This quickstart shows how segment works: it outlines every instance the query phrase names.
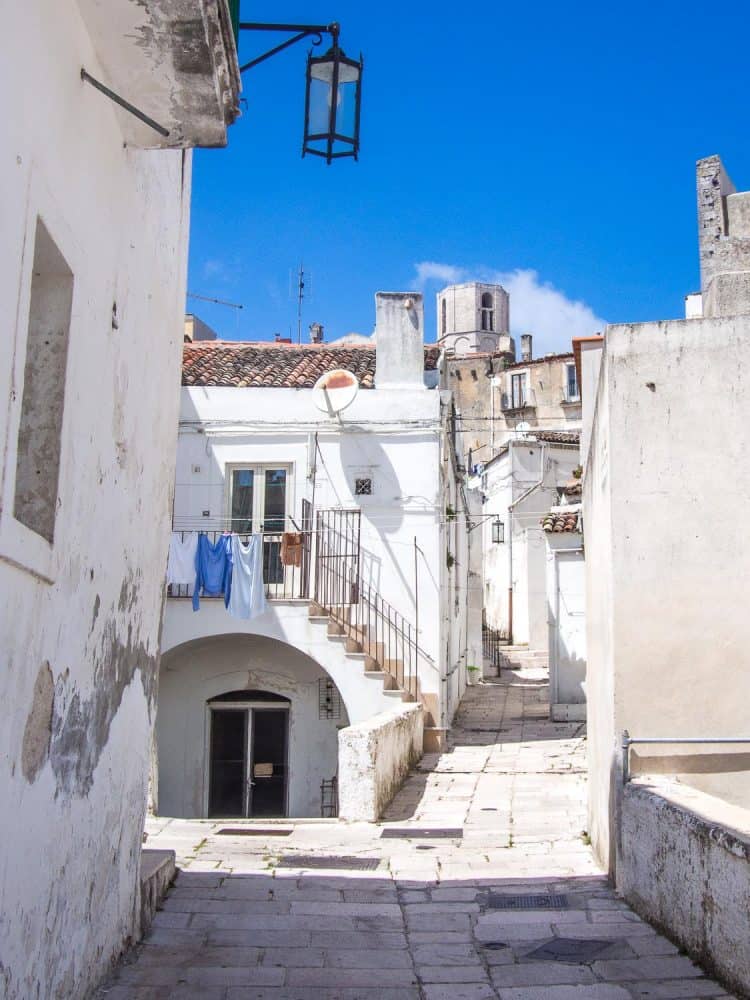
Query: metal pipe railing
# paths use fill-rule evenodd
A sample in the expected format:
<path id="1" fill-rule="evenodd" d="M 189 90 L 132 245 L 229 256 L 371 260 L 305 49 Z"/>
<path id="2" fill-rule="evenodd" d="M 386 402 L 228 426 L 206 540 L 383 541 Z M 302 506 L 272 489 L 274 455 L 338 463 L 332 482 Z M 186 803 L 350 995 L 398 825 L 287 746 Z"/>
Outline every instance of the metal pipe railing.
<path id="1" fill-rule="evenodd" d="M 629 751 L 631 746 L 636 744 L 673 745 L 709 745 L 750 744 L 750 737 L 631 737 L 626 729 L 622 734 L 621 750 L 622 756 L 622 775 L 623 785 L 630 780 Z"/>

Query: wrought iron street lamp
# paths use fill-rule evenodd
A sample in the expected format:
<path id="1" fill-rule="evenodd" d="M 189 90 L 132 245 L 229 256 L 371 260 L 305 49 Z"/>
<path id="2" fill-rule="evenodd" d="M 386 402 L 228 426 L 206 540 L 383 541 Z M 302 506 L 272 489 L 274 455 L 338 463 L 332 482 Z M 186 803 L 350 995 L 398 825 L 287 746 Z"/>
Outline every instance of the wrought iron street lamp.
<path id="1" fill-rule="evenodd" d="M 313 46 L 321 45 L 323 33 L 331 36 L 332 45 L 324 55 L 315 56 L 312 49 L 308 55 L 306 81 L 304 134 L 302 152 L 303 157 L 308 153 L 325 158 L 329 165 L 333 159 L 345 157 L 358 158 L 361 102 L 362 56 L 357 60 L 347 57 L 339 44 L 340 25 L 335 22 L 328 25 L 298 25 L 240 22 L 239 30 L 285 32 L 294 33 L 293 37 L 240 67 L 242 73 L 306 37 L 311 37 Z"/>
<path id="2" fill-rule="evenodd" d="M 500 543 L 504 543 L 504 523 L 498 516 L 492 523 L 492 542 L 496 544 Z"/>

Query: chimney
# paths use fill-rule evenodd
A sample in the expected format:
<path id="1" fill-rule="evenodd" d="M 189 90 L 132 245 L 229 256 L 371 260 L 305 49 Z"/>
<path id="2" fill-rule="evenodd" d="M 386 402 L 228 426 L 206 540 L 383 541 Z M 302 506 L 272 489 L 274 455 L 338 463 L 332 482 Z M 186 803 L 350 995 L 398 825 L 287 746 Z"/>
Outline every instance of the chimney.
<path id="1" fill-rule="evenodd" d="M 389 292 L 378 292 L 375 297 L 376 303 L 376 323 L 375 330 L 376 352 L 375 388 L 424 388 L 424 352 L 423 335 L 424 321 L 423 298 L 421 294 L 412 292 L 397 293 Z"/>
<path id="2" fill-rule="evenodd" d="M 309 328 L 310 334 L 310 339 L 312 343 L 317 344 L 322 343 L 324 339 L 324 328 L 322 324 L 318 323 L 312 323 Z"/>
<path id="3" fill-rule="evenodd" d="M 532 335 L 528 333 L 521 335 L 521 362 L 528 362 L 532 360 Z"/>

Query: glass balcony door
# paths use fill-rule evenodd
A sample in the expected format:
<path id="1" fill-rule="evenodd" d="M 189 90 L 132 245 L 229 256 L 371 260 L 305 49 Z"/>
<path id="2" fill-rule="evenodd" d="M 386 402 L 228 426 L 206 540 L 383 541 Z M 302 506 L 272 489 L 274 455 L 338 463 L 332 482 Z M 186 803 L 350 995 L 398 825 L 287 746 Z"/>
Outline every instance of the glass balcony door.
<path id="1" fill-rule="evenodd" d="M 287 527 L 287 517 L 291 500 L 291 470 L 289 466 L 270 464 L 266 465 L 231 466 L 228 470 L 230 522 L 232 530 L 240 534 L 264 533 L 263 565 L 264 579 L 270 596 L 284 592 L 285 570 L 281 560 L 282 536 Z"/>
<path id="2" fill-rule="evenodd" d="M 249 534 L 257 532 L 280 533 L 284 531 L 288 509 L 290 470 L 288 466 L 272 465 L 232 466 L 228 469 L 229 503 L 229 515 L 233 531 L 243 534 Z"/>

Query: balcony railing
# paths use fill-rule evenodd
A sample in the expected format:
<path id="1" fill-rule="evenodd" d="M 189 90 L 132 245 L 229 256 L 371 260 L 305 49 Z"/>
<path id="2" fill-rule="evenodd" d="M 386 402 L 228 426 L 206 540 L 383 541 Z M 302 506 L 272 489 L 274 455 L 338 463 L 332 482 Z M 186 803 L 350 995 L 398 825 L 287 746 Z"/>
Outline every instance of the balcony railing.
<path id="1" fill-rule="evenodd" d="M 301 535 L 301 545 L 284 557 L 284 531 L 262 531 L 263 545 L 263 575 L 266 597 L 272 600 L 310 600 L 311 576 L 312 531 L 308 528 L 299 531 L 293 523 L 287 530 Z M 205 533 L 213 545 L 221 536 L 233 531 L 231 519 L 227 519 L 220 527 L 215 524 L 211 530 L 200 527 L 184 527 L 186 521 L 177 521 L 173 529 L 178 532 L 183 526 L 182 534 L 189 530 L 197 530 Z M 169 598 L 192 598 L 194 587 L 186 585 L 170 585 L 167 590 Z M 237 530 L 238 535 L 245 545 L 252 535 Z M 213 598 L 201 598 L 201 600 L 223 600 L 223 597 Z"/>
<path id="2" fill-rule="evenodd" d="M 417 701 L 421 694 L 420 667 L 426 664 L 436 671 L 435 661 L 419 646 L 417 628 L 360 578 L 360 511 L 323 510 L 316 514 L 316 525 L 314 601 L 358 648 L 395 681 L 398 686 Z"/>
<path id="3" fill-rule="evenodd" d="M 516 389 L 511 392 L 503 392 L 501 398 L 501 410 L 505 412 L 522 410 L 528 408 L 532 408 L 536 406 L 535 394 L 533 389 L 528 388 Z"/>

